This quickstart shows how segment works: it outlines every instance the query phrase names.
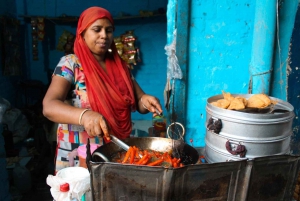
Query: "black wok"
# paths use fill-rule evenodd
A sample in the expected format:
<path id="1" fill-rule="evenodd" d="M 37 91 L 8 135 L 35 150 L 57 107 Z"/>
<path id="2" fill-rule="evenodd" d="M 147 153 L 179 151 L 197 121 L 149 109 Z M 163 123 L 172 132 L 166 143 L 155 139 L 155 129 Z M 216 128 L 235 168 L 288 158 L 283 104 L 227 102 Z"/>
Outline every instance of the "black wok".
<path id="1" fill-rule="evenodd" d="M 153 137 L 139 137 L 135 138 L 128 138 L 123 140 L 127 145 L 131 146 L 135 146 L 142 150 L 153 150 L 161 152 L 170 152 L 173 157 L 180 158 L 182 163 L 185 165 L 194 164 L 198 161 L 199 155 L 196 149 L 180 140 L 175 140 L 167 138 Z M 119 152 L 124 150 L 120 147 L 114 143 L 110 142 L 110 143 L 104 145 L 98 148 L 93 152 L 92 157 L 92 162 L 110 162 L 115 155 Z"/>

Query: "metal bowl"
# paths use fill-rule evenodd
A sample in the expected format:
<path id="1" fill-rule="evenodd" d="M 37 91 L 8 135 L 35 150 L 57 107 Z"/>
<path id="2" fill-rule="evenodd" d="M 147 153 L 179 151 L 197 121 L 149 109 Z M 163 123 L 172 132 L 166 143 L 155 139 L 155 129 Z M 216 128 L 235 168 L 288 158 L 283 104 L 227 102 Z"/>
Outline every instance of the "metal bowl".
<path id="1" fill-rule="evenodd" d="M 135 146 L 142 150 L 153 150 L 161 152 L 170 152 L 173 157 L 180 158 L 182 163 L 185 165 L 194 164 L 198 161 L 199 155 L 196 149 L 180 140 L 175 140 L 167 138 L 153 137 L 138 137 L 136 138 L 128 138 L 122 141 L 126 143 L 127 145 L 131 146 Z M 122 148 L 111 142 L 98 148 L 93 152 L 92 157 L 92 162 L 110 162 L 115 155 L 119 152 L 124 151 Z"/>

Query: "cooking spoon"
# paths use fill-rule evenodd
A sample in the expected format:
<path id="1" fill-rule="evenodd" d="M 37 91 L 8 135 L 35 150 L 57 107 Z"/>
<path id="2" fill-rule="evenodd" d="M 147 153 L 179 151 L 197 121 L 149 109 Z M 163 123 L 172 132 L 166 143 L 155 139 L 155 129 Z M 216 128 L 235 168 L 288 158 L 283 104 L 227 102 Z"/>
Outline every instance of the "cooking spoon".
<path id="1" fill-rule="evenodd" d="M 119 139 L 115 136 L 114 135 L 110 135 L 110 137 L 111 141 L 126 151 L 128 151 L 129 147 L 128 145 Z M 101 153 L 99 152 L 94 152 L 93 155 L 95 155 L 101 158 L 106 162 L 110 162 L 110 160 L 105 156 Z M 142 158 L 142 156 L 143 155 L 139 154 L 139 157 Z"/>
<path id="2" fill-rule="evenodd" d="M 113 135 L 110 135 L 111 141 L 122 148 L 126 151 L 128 151 L 129 147 L 128 145 Z"/>

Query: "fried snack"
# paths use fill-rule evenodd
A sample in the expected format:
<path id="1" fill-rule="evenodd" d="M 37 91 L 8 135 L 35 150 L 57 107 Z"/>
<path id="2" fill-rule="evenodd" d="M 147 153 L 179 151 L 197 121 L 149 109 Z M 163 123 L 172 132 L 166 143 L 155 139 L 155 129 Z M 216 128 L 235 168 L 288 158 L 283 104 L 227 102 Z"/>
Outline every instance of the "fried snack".
<path id="1" fill-rule="evenodd" d="M 238 99 L 242 101 L 246 108 L 247 103 L 247 99 L 241 96 L 237 96 L 237 97 L 234 98 L 237 99 Z"/>
<path id="2" fill-rule="evenodd" d="M 252 96 L 248 99 L 247 106 L 247 107 L 254 108 L 264 108 L 269 106 L 272 102 L 271 100 L 267 95 L 263 94 L 256 94 Z"/>
<path id="3" fill-rule="evenodd" d="M 227 101 L 231 101 L 235 99 L 234 98 L 230 93 L 226 93 L 226 92 L 222 90 L 222 92 L 224 99 L 229 100 Z"/>
<path id="4" fill-rule="evenodd" d="M 220 100 L 210 103 L 213 105 L 220 108 L 227 109 L 229 107 L 230 103 L 231 102 L 225 99 L 218 99 Z"/>
<path id="5" fill-rule="evenodd" d="M 221 104 L 216 101 L 217 102 L 211 102 L 210 104 L 217 107 L 221 107 Z"/>
<path id="6" fill-rule="evenodd" d="M 271 100 L 271 104 L 275 105 L 279 102 L 275 100 Z"/>
<path id="7" fill-rule="evenodd" d="M 230 103 L 229 107 L 226 109 L 233 110 L 240 110 L 245 109 L 245 105 L 244 102 L 245 100 L 241 97 L 235 97 Z"/>

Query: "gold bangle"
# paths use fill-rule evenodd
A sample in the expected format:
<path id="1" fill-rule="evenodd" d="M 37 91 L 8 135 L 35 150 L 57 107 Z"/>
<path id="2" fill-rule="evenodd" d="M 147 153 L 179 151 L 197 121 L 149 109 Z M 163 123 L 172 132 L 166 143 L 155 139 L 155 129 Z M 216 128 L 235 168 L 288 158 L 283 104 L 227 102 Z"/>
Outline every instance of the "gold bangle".
<path id="1" fill-rule="evenodd" d="M 82 125 L 81 122 L 83 114 L 89 110 L 90 109 L 86 109 L 82 111 L 79 117 L 79 125 L 83 126 Z"/>

